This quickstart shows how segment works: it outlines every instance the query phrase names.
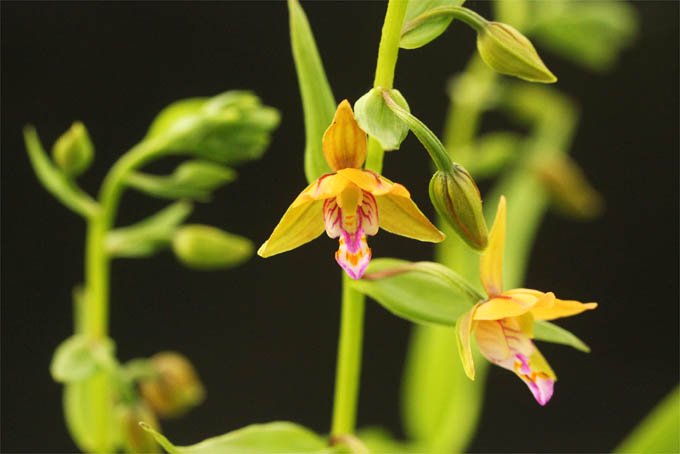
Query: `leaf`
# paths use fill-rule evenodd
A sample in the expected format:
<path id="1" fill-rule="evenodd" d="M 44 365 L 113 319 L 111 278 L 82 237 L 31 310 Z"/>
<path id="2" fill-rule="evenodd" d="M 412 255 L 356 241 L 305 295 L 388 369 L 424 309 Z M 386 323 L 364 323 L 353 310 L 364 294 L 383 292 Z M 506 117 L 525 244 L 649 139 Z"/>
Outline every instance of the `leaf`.
<path id="1" fill-rule="evenodd" d="M 614 451 L 618 453 L 675 453 L 680 452 L 680 386 L 676 386 L 652 411 Z"/>
<path id="2" fill-rule="evenodd" d="M 445 6 L 459 6 L 463 4 L 465 0 L 423 0 L 413 1 L 413 0 L 408 3 L 404 25 L 400 42 L 400 47 L 404 49 L 415 49 L 424 46 L 446 31 L 453 19 L 451 15 L 438 16 L 434 17 L 414 26 L 416 18 L 434 8 Z"/>
<path id="3" fill-rule="evenodd" d="M 589 354 L 590 348 L 576 336 L 570 332 L 550 322 L 544 321 L 535 321 L 533 326 L 534 332 L 534 338 L 538 340 L 560 344 L 569 346 Z"/>
<path id="4" fill-rule="evenodd" d="M 153 434 L 158 443 L 171 454 L 248 454 L 321 453 L 331 453 L 335 450 L 328 448 L 326 442 L 322 437 L 299 425 L 289 422 L 272 422 L 264 424 L 255 424 L 233 431 L 223 435 L 207 439 L 199 443 L 189 446 L 175 446 L 165 437 L 146 424 L 142 424 L 143 428 Z"/>
<path id="5" fill-rule="evenodd" d="M 50 373 L 55 381 L 65 383 L 84 380 L 92 375 L 101 367 L 107 367 L 114 361 L 113 356 L 114 345 L 109 339 L 94 342 L 82 335 L 74 335 L 62 342 L 57 348 L 54 353 L 50 367 Z"/>
<path id="6" fill-rule="evenodd" d="M 385 429 L 381 427 L 370 427 L 360 429 L 357 435 L 362 444 L 368 448 L 368 452 L 373 453 L 421 454 L 424 452 L 421 446 L 411 443 L 398 440 L 394 437 Z"/>
<path id="7" fill-rule="evenodd" d="M 354 107 L 355 117 L 360 127 L 368 134 L 377 140 L 385 151 L 394 150 L 399 149 L 400 145 L 407 136 L 409 129 L 408 125 L 393 113 L 392 111 L 386 104 L 382 94 L 382 90 L 378 88 L 374 88 L 357 100 Z M 389 93 L 393 100 L 406 111 L 410 111 L 407 101 L 397 89 L 390 89 Z"/>
<path id="8" fill-rule="evenodd" d="M 303 107 L 306 140 L 304 158 L 305 175 L 310 184 L 322 175 L 331 171 L 325 159 L 322 149 L 322 138 L 325 131 L 332 121 L 336 108 L 336 103 L 323 66 L 315 41 L 313 34 L 303 9 L 297 0 L 288 0 L 290 20 L 291 45 L 296 68 Z"/>
<path id="9" fill-rule="evenodd" d="M 153 215 L 137 223 L 130 226 L 116 229 L 108 233 L 106 240 L 107 251 L 111 256 L 120 257 L 132 257 L 136 258 L 149 256 L 170 245 L 177 226 L 185 220 L 192 211 L 192 204 L 182 201 L 173 204 Z"/>
<path id="10" fill-rule="evenodd" d="M 411 262 L 395 259 L 374 259 L 369 266 L 364 279 L 350 282 L 353 288 L 375 300 L 389 311 L 400 317 L 415 323 L 426 324 L 439 324 L 453 326 L 459 316 L 472 307 L 470 295 L 454 284 L 444 274 L 423 268 L 418 270 Z M 400 269 L 405 271 L 390 276 L 391 271 Z M 381 273 L 388 273 L 388 277 L 380 277 Z"/>
<path id="11" fill-rule="evenodd" d="M 277 127 L 280 119 L 277 111 L 270 107 L 262 105 L 258 97 L 248 91 L 229 91 L 210 98 L 191 98 L 173 103 L 158 114 L 145 137 L 145 141 L 155 141 L 159 152 L 178 152 L 230 165 L 259 158 L 264 152 L 269 143 L 272 130 Z"/>
<path id="12" fill-rule="evenodd" d="M 208 201 L 212 191 L 227 183 L 234 181 L 236 177 L 236 172 L 229 168 L 206 161 L 192 160 L 179 165 L 171 175 L 165 176 L 150 175 L 138 172 L 126 176 L 126 183 L 130 186 L 147 194 L 155 197 L 172 199 L 185 198 L 201 201 Z"/>
<path id="13" fill-rule="evenodd" d="M 33 169 L 38 179 L 48 191 L 63 204 L 75 212 L 86 218 L 92 217 L 97 213 L 99 208 L 97 203 L 88 195 L 76 186 L 65 174 L 58 170 L 50 160 L 44 150 L 34 127 L 30 126 L 26 126 L 23 131 L 26 149 Z"/>

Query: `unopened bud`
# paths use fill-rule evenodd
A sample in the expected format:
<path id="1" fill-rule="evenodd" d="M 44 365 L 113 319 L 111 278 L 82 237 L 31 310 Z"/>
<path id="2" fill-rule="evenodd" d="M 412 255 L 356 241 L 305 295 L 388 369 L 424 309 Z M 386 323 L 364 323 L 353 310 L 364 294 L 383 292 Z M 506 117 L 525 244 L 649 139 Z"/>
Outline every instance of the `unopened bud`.
<path id="1" fill-rule="evenodd" d="M 153 376 L 140 380 L 140 392 L 145 401 L 156 414 L 162 417 L 172 417 L 177 416 L 187 411 L 191 408 L 201 403 L 205 394 L 203 386 L 193 366 L 185 356 L 175 352 L 161 352 L 150 358 L 150 363 L 153 370 Z"/>
<path id="2" fill-rule="evenodd" d="M 497 22 L 486 22 L 478 33 L 477 44 L 479 53 L 483 61 L 496 72 L 520 78 L 531 82 L 550 83 L 556 82 L 557 78 L 544 64 L 531 42 L 522 34 L 510 25 Z"/>
<path id="3" fill-rule="evenodd" d="M 159 431 L 159 424 L 153 412 L 143 403 L 137 403 L 129 406 L 121 406 L 118 411 L 121 433 L 121 440 L 124 446 L 125 452 L 140 453 L 159 453 L 160 449 L 152 434 L 142 428 L 139 423 L 142 422 Z"/>
<path id="4" fill-rule="evenodd" d="M 591 185 L 581 169 L 574 161 L 567 156 L 563 156 L 541 162 L 535 166 L 539 176 L 545 187 L 550 194 L 555 205 L 561 212 L 571 217 L 581 219 L 591 219 L 597 217 L 602 211 L 604 203 L 602 197 L 595 188 Z"/>
<path id="5" fill-rule="evenodd" d="M 52 150 L 53 160 L 64 173 L 72 177 L 76 177 L 84 172 L 90 165 L 93 159 L 94 153 L 94 148 L 88 133 L 84 125 L 80 122 L 75 122 L 65 133 L 60 136 L 54 144 Z"/>
<path id="6" fill-rule="evenodd" d="M 243 237 L 225 232 L 214 227 L 196 224 L 183 226 L 177 229 L 173 239 L 173 249 L 177 257 L 186 265 L 196 269 L 207 270 L 231 267 L 241 264 L 253 254 L 253 246 L 251 241 Z"/>
<path id="7" fill-rule="evenodd" d="M 477 185 L 466 169 L 456 163 L 449 171 L 437 171 L 433 176 L 430 182 L 429 190 L 431 201 L 439 214 L 458 234 L 470 247 L 479 250 L 486 248 L 488 240 L 488 231 L 483 213 L 481 196 Z"/>

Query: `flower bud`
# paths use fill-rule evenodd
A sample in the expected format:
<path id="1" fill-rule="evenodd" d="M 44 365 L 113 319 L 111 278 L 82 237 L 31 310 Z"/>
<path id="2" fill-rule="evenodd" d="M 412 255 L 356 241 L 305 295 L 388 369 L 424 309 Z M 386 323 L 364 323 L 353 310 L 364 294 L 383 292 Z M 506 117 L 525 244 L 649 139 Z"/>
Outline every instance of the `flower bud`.
<path id="1" fill-rule="evenodd" d="M 253 246 L 250 240 L 240 236 L 228 233 L 214 227 L 196 224 L 183 226 L 177 229 L 173 238 L 173 249 L 177 257 L 187 266 L 202 270 L 209 270 L 236 266 L 248 259 L 253 254 Z"/>
<path id="2" fill-rule="evenodd" d="M 159 446 L 155 440 L 152 434 L 140 427 L 139 423 L 142 422 L 159 431 L 159 425 L 155 416 L 148 406 L 143 403 L 137 403 L 129 406 L 121 406 L 118 410 L 118 414 L 121 433 L 121 441 L 124 446 L 125 452 L 140 453 L 156 453 L 160 452 Z"/>
<path id="3" fill-rule="evenodd" d="M 516 29 L 506 24 L 497 22 L 488 22 L 478 31 L 477 44 L 479 53 L 483 61 L 496 72 L 520 78 L 531 82 L 550 83 L 556 82 L 557 78 L 544 64 L 530 41 Z"/>
<path id="4" fill-rule="evenodd" d="M 429 190 L 431 201 L 439 214 L 458 234 L 470 247 L 479 250 L 486 248 L 488 240 L 488 231 L 483 213 L 481 196 L 476 184 L 466 169 L 455 163 L 449 171 L 437 171 L 433 176 L 430 182 Z"/>
<path id="5" fill-rule="evenodd" d="M 540 179 L 549 193 L 555 206 L 565 215 L 578 219 L 593 219 L 602 213 L 604 204 L 602 196 L 598 192 L 590 183 L 578 164 L 567 156 L 561 156 L 539 162 L 534 166 Z"/>
<path id="6" fill-rule="evenodd" d="M 140 392 L 145 401 L 156 414 L 162 417 L 173 417 L 181 414 L 202 402 L 205 392 L 202 384 L 194 368 L 187 358 L 177 352 L 161 352 L 150 358 L 150 362 L 154 376 L 140 380 Z"/>
<path id="7" fill-rule="evenodd" d="M 71 177 L 76 177 L 84 172 L 90 165 L 93 159 L 94 153 L 94 148 L 87 131 L 84 125 L 80 122 L 75 122 L 65 133 L 60 136 L 54 144 L 52 150 L 53 160 L 64 173 Z"/>

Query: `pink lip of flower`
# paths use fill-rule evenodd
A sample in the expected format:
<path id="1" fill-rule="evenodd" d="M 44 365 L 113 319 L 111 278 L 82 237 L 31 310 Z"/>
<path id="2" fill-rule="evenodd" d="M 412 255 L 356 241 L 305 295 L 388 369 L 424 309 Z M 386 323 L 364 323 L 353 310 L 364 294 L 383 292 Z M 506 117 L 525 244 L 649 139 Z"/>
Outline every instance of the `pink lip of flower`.
<path id="1" fill-rule="evenodd" d="M 287 210 L 267 241 L 258 249 L 258 256 L 267 257 L 291 250 L 316 238 L 325 230 L 329 238 L 339 238 L 339 247 L 335 255 L 337 262 L 352 279 L 361 279 L 372 257 L 372 252 L 367 243 L 367 236 L 375 235 L 380 228 L 395 234 L 423 241 L 434 242 L 442 241 L 445 237 L 420 211 L 412 200 L 406 188 L 375 173 L 361 168 L 366 156 L 366 133 L 358 127 L 349 102 L 345 100 L 339 105 L 332 123 L 326 131 L 323 138 L 324 155 L 333 173 L 323 175 L 300 193 Z"/>
<path id="2" fill-rule="evenodd" d="M 583 303 L 572 300 L 559 300 L 553 293 L 523 288 L 502 291 L 502 263 L 505 239 L 506 217 L 506 207 L 505 198 L 501 197 L 493 228 L 490 233 L 488 246 L 480 260 L 480 276 L 488 297 L 485 301 L 479 302 L 469 311 L 461 316 L 457 322 L 456 327 L 459 351 L 465 371 L 469 378 L 474 379 L 475 371 L 472 357 L 470 337 L 474 333 L 481 353 L 491 362 L 515 373 L 528 387 L 539 404 L 543 406 L 551 399 L 557 377 L 545 359 L 532 341 L 534 320 L 548 320 L 575 315 L 597 307 L 596 303 Z"/>

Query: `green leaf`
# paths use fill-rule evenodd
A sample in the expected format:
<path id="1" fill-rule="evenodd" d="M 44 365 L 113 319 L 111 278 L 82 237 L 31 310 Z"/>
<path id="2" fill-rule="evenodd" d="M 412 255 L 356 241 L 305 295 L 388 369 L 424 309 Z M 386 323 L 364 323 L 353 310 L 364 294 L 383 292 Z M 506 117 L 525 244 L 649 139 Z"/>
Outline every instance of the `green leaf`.
<path id="1" fill-rule="evenodd" d="M 680 386 L 676 386 L 652 411 L 614 451 L 618 453 L 675 453 L 680 452 Z"/>
<path id="2" fill-rule="evenodd" d="M 595 2 L 563 1 L 537 2 L 535 6 L 537 15 L 530 33 L 546 48 L 591 70 L 600 71 L 606 70 L 614 64 L 622 50 L 631 44 L 637 32 L 638 21 L 634 7 L 626 1 L 599 1 Z"/>
<path id="3" fill-rule="evenodd" d="M 178 228 L 173 238 L 173 249 L 177 257 L 187 266 L 201 270 L 210 270 L 237 266 L 251 257 L 254 251 L 254 246 L 249 239 L 223 231 L 214 227 L 202 225 L 187 225 Z"/>
<path id="4" fill-rule="evenodd" d="M 536 321 L 534 324 L 534 338 L 538 340 L 570 346 L 578 350 L 588 353 L 590 352 L 590 348 L 576 336 L 570 332 L 550 322 L 544 321 Z"/>
<path id="5" fill-rule="evenodd" d="M 50 367 L 50 373 L 55 381 L 65 383 L 81 381 L 93 375 L 99 368 L 108 367 L 116 361 L 113 358 L 114 345 L 109 339 L 94 342 L 82 335 L 75 335 L 70 337 L 60 344 L 55 351 Z"/>
<path id="6" fill-rule="evenodd" d="M 381 427 L 369 427 L 360 429 L 357 435 L 362 444 L 367 447 L 369 453 L 388 453 L 411 454 L 421 454 L 424 452 L 421 446 L 415 444 L 402 441 L 395 438 L 385 429 Z"/>
<path id="7" fill-rule="evenodd" d="M 166 437 L 154 430 L 146 424 L 141 425 L 144 429 L 152 433 L 160 445 L 171 454 L 255 454 L 314 453 L 318 454 L 335 452 L 332 448 L 328 448 L 326 442 L 322 437 L 299 425 L 289 422 L 273 422 L 264 424 L 254 424 L 223 435 L 207 439 L 194 445 L 182 447 L 173 445 Z"/>
<path id="8" fill-rule="evenodd" d="M 419 324 L 439 324 L 453 326 L 460 315 L 472 307 L 471 296 L 468 292 L 452 282 L 451 278 L 455 273 L 438 264 L 421 262 L 415 264 L 403 260 L 383 258 L 371 261 L 364 279 L 350 282 L 353 288 L 375 300 L 389 311 L 402 318 Z"/>
<path id="9" fill-rule="evenodd" d="M 325 131 L 331 123 L 336 109 L 336 103 L 323 66 L 315 41 L 313 34 L 303 9 L 297 0 L 289 0 L 288 4 L 290 19 L 290 28 L 291 44 L 303 106 L 306 142 L 305 146 L 304 161 L 305 175 L 310 184 L 322 175 L 331 171 L 325 160 L 322 148 L 322 138 Z"/>
<path id="10" fill-rule="evenodd" d="M 153 215 L 131 226 L 116 229 L 108 233 L 106 240 L 106 245 L 108 254 L 115 257 L 144 257 L 149 256 L 170 245 L 178 225 L 182 223 L 192 211 L 192 204 L 182 201 L 173 204 Z"/>
<path id="11" fill-rule="evenodd" d="M 27 125 L 24 129 L 24 135 L 25 145 L 33 168 L 36 175 L 45 188 L 63 204 L 75 212 L 86 218 L 94 216 L 99 210 L 98 204 L 88 195 L 76 186 L 70 178 L 55 167 L 46 154 L 34 127 Z"/>
<path id="12" fill-rule="evenodd" d="M 171 199 L 186 198 L 201 201 L 208 201 L 212 191 L 235 180 L 236 172 L 229 168 L 206 161 L 194 160 L 180 164 L 171 175 L 165 176 L 151 175 L 137 172 L 126 176 L 126 183 L 130 186 L 152 196 Z"/>
<path id="13" fill-rule="evenodd" d="M 459 6 L 463 4 L 465 0 L 411 0 L 408 4 L 400 43 L 400 47 L 404 49 L 415 49 L 423 46 L 430 42 L 446 31 L 453 19 L 451 15 L 433 17 L 414 26 L 414 19 L 423 14 L 435 8 L 445 6 Z"/>
<path id="14" fill-rule="evenodd" d="M 394 150 L 399 149 L 400 145 L 407 136 L 409 129 L 408 125 L 393 113 L 392 111 L 386 104 L 382 94 L 382 90 L 378 88 L 374 88 L 357 100 L 354 107 L 355 117 L 360 127 L 368 134 L 377 140 L 385 151 Z M 400 107 L 409 112 L 410 110 L 406 100 L 397 89 L 392 89 L 388 91 L 392 98 Z"/>
<path id="15" fill-rule="evenodd" d="M 150 127 L 144 140 L 156 140 L 159 144 L 160 152 L 179 152 L 229 165 L 260 158 L 269 144 L 271 131 L 279 125 L 279 112 L 270 107 L 262 105 L 258 97 L 248 91 L 230 91 L 210 98 L 194 98 L 178 101 L 160 112 Z"/>

